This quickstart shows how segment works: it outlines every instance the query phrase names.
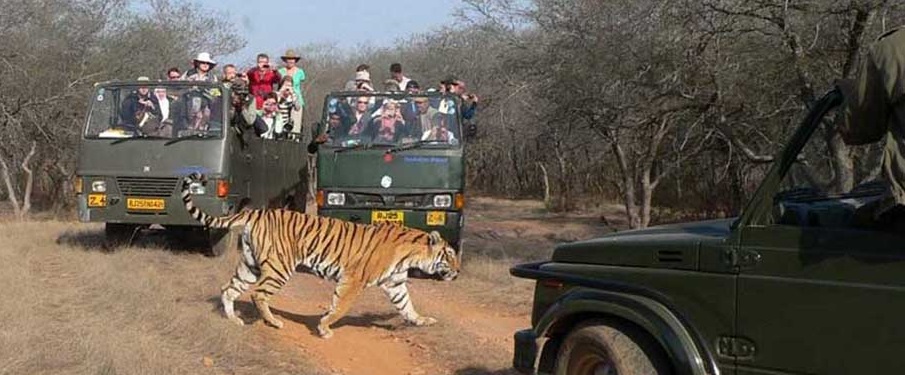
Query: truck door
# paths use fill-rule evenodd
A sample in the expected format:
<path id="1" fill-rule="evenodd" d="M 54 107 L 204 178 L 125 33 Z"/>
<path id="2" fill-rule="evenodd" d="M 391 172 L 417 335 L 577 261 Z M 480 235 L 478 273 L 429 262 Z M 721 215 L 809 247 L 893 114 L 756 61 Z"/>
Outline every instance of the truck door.
<path id="1" fill-rule="evenodd" d="M 266 157 L 265 140 L 253 135 L 246 138 L 246 146 L 243 150 L 245 160 L 250 171 L 247 190 L 252 203 L 250 207 L 259 208 L 266 207 L 266 179 Z"/>
<path id="2" fill-rule="evenodd" d="M 780 178 L 779 193 L 761 197 L 773 207 L 758 224 L 741 228 L 741 241 L 735 257 L 739 270 L 738 287 L 737 336 L 720 338 L 737 358 L 738 374 L 791 373 L 826 374 L 865 374 L 900 373 L 905 367 L 905 318 L 905 237 L 901 234 L 865 229 L 864 220 L 871 217 L 870 203 L 881 192 L 865 184 L 850 192 L 838 187 L 831 177 L 835 170 L 825 137 L 819 136 L 828 124 L 815 124 L 815 131 L 798 154 L 776 162 L 791 166 Z M 869 150 L 853 150 L 852 155 L 867 155 Z M 833 119 L 836 113 L 832 110 L 824 119 Z"/>

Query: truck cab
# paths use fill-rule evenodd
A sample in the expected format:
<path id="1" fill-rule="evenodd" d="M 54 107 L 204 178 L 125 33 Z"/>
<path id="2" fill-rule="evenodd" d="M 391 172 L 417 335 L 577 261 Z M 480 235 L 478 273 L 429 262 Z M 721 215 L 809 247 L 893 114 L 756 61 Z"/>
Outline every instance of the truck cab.
<path id="1" fill-rule="evenodd" d="M 515 266 L 510 270 L 514 276 L 536 280 L 531 328 L 515 333 L 514 367 L 524 373 L 587 374 L 859 374 L 896 373 L 905 367 L 902 312 L 905 306 L 905 243 L 903 234 L 878 227 L 873 218 L 889 190 L 868 173 L 855 173 L 863 178 L 847 191 L 835 185 L 825 132 L 833 132 L 833 119 L 843 98 L 838 91 L 831 91 L 815 104 L 765 174 L 761 184 L 738 218 L 667 225 L 619 233 L 558 246 L 549 261 Z M 870 159 L 871 149 L 867 146 L 852 153 Z"/>
<path id="2" fill-rule="evenodd" d="M 229 88 L 219 83 L 179 81 L 115 81 L 96 84 L 80 145 L 77 168 L 76 193 L 80 222 L 105 222 L 105 234 L 111 246 L 130 242 L 144 229 L 163 227 L 172 237 L 196 240 L 215 254 L 220 254 L 229 239 L 223 231 L 210 232 L 201 230 L 200 224 L 187 214 L 181 199 L 182 178 L 194 171 L 203 174 L 207 180 L 190 186 L 196 205 L 212 215 L 230 214 L 244 208 L 288 207 L 303 211 L 307 184 L 305 144 L 289 139 L 262 139 L 249 130 L 234 126 L 230 120 L 234 102 Z"/>
<path id="3" fill-rule="evenodd" d="M 322 131 L 326 140 L 317 150 L 317 200 L 318 214 L 366 224 L 391 223 L 431 231 L 437 231 L 454 247 L 461 249 L 461 234 L 464 223 L 465 187 L 464 144 L 458 98 L 438 93 L 412 94 L 399 92 L 384 93 L 337 92 L 325 97 Z"/>

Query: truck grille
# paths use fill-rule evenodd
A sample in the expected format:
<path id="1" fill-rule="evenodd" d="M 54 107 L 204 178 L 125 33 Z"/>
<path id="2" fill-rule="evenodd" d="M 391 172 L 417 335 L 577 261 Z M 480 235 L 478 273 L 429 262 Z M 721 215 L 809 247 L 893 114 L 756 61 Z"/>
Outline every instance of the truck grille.
<path id="1" fill-rule="evenodd" d="M 120 192 L 125 195 L 136 196 L 159 197 L 168 197 L 172 195 L 176 188 L 179 178 L 169 177 L 117 177 L 116 179 Z"/>

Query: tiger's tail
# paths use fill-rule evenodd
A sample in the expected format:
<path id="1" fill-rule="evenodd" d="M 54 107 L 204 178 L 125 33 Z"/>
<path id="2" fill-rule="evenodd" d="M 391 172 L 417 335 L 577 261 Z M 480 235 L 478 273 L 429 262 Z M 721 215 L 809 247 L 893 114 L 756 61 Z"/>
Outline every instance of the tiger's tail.
<path id="1" fill-rule="evenodd" d="M 182 188 L 182 198 L 185 207 L 189 214 L 207 228 L 211 228 L 226 229 L 235 226 L 241 226 L 247 224 L 248 220 L 248 212 L 241 212 L 231 215 L 220 217 L 215 217 L 206 213 L 194 204 L 190 189 L 191 183 L 203 181 L 204 176 L 197 172 L 193 172 L 183 179 Z"/>

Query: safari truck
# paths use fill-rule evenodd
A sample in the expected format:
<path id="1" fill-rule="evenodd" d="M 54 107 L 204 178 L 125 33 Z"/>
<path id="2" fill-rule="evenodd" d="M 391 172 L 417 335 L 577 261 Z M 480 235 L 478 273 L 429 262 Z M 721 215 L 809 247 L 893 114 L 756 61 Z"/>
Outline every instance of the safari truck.
<path id="1" fill-rule="evenodd" d="M 319 214 L 360 223 L 392 223 L 429 231 L 436 230 L 457 249 L 461 249 L 465 184 L 464 149 L 458 98 L 434 93 L 415 95 L 403 93 L 365 94 L 354 92 L 337 92 L 326 96 L 324 104 L 323 123 L 317 124 L 326 140 L 317 151 L 316 200 Z"/>
<path id="2" fill-rule="evenodd" d="M 181 197 L 182 178 L 193 172 L 201 172 L 207 181 L 189 186 L 196 204 L 213 215 L 229 214 L 245 208 L 283 207 L 304 210 L 307 175 L 305 146 L 297 141 L 284 139 L 261 139 L 251 131 L 230 125 L 228 108 L 232 105 L 230 90 L 222 84 L 181 81 L 116 81 L 96 84 L 79 150 L 76 185 L 79 219 L 83 222 L 104 222 L 106 239 L 115 244 L 130 241 L 143 229 L 160 226 L 177 239 L 188 239 L 203 243 L 213 254 L 220 254 L 229 238 L 221 231 L 207 232 L 185 210 Z"/>
<path id="3" fill-rule="evenodd" d="M 905 371 L 905 276 L 905 240 L 902 233 L 878 229 L 870 222 L 878 203 L 887 191 L 884 183 L 858 182 L 848 192 L 832 183 L 832 162 L 824 134 L 832 134 L 835 115 L 843 99 L 837 90 L 819 99 L 769 168 L 761 184 L 738 218 L 669 225 L 615 233 L 600 238 L 558 245 L 549 261 L 515 266 L 509 271 L 516 277 L 536 280 L 530 329 L 515 333 L 514 367 L 524 373 L 603 374 L 890 374 Z M 856 149 L 852 155 L 868 154 L 869 149 Z"/>

